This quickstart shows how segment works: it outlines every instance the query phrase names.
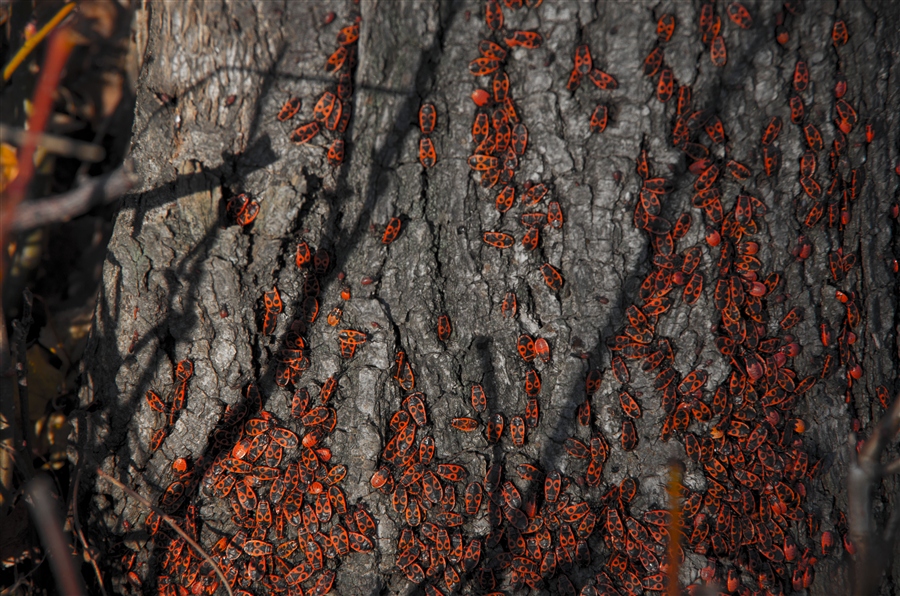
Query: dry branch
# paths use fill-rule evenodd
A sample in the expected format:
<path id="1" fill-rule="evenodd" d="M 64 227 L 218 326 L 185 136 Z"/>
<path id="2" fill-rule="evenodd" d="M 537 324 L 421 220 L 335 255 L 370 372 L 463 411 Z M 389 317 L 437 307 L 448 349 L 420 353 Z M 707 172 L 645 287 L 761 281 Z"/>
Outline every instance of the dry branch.
<path id="1" fill-rule="evenodd" d="M 34 142 L 40 148 L 54 154 L 78 159 L 85 162 L 98 163 L 106 159 L 106 151 L 102 146 L 92 143 L 72 139 L 64 136 L 46 133 L 32 135 L 29 131 L 11 127 L 0 123 L 0 141 L 22 146 L 29 142 Z M 34 139 L 30 139 L 33 135 Z"/>
<path id="2" fill-rule="evenodd" d="M 199 554 L 204 561 L 211 566 L 221 581 L 224 588 L 229 596 L 233 596 L 233 592 L 227 579 L 223 573 L 220 567 L 198 543 L 185 532 L 171 517 L 161 510 L 153 506 L 152 503 L 125 485 L 115 478 L 105 473 L 98 468 L 96 471 L 99 477 L 111 483 L 139 502 L 148 509 L 156 513 L 164 521 Z"/>
<path id="3" fill-rule="evenodd" d="M 136 180 L 131 162 L 126 162 L 123 166 L 106 175 L 92 179 L 74 190 L 54 197 L 22 203 L 16 212 L 12 228 L 16 231 L 26 230 L 54 223 L 64 222 L 83 214 L 95 207 L 113 202 L 130 190 L 134 185 Z"/>
<path id="4" fill-rule="evenodd" d="M 894 509 L 883 532 L 873 513 L 873 494 L 877 485 L 883 478 L 900 470 L 900 458 L 886 465 L 880 462 L 881 456 L 900 427 L 900 397 L 898 397 L 875 428 L 871 437 L 864 442 L 857 455 L 855 451 L 856 439 L 854 432 L 850 436 L 850 445 L 853 456 L 848 478 L 850 537 L 858 552 L 855 568 L 855 595 L 862 596 L 876 593 L 883 574 L 893 552 L 897 530 L 900 525 L 900 510 Z"/>
<path id="5" fill-rule="evenodd" d="M 75 565 L 71 552 L 71 546 L 66 538 L 56 502 L 52 497 L 52 483 L 44 476 L 39 476 L 30 482 L 27 489 L 29 507 L 43 545 L 46 548 L 57 585 L 61 594 L 76 596 L 84 593 L 80 574 Z"/>

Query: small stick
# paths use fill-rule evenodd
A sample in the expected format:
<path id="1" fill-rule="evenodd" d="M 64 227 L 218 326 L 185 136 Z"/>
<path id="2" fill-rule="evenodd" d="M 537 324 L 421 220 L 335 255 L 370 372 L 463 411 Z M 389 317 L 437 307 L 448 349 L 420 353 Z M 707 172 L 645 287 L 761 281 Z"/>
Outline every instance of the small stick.
<path id="1" fill-rule="evenodd" d="M 102 596 L 108 596 L 105 589 L 102 576 L 95 558 L 81 528 L 78 513 L 78 493 L 80 484 L 81 470 L 80 464 L 76 471 L 73 486 L 71 504 L 72 508 L 73 528 L 83 547 L 95 572 Z"/>
<path id="2" fill-rule="evenodd" d="M 26 478 L 31 478 L 34 472 L 30 447 L 31 430 L 29 418 L 29 410 L 27 372 L 27 358 L 26 341 L 29 329 L 33 321 L 32 314 L 33 296 L 30 290 L 26 288 L 23 293 L 23 302 L 21 318 L 12 322 L 13 330 L 14 347 L 16 354 L 16 372 L 17 382 L 16 405 L 18 412 L 18 422 L 22 439 L 18 441 L 19 459 L 18 465 L 23 466 L 27 473 Z"/>
<path id="3" fill-rule="evenodd" d="M 47 133 L 35 134 L 33 141 L 41 148 L 53 154 L 75 158 L 85 162 L 96 163 L 103 161 L 106 155 L 105 149 L 100 145 L 72 139 L 63 136 Z M 0 123 L 0 142 L 5 142 L 17 145 L 24 145 L 32 135 L 29 131 L 8 126 Z"/>
<path id="4" fill-rule="evenodd" d="M 44 476 L 38 476 L 30 482 L 27 488 L 27 502 L 42 542 L 48 553 L 51 566 L 60 593 L 74 596 L 84 594 L 80 576 L 76 570 L 70 546 L 64 534 L 58 511 L 52 498 L 52 486 L 49 480 Z"/>
<path id="5" fill-rule="evenodd" d="M 115 478 L 109 475 L 98 468 L 96 471 L 98 475 L 122 490 L 127 494 L 137 500 L 147 508 L 156 513 L 186 541 L 206 562 L 210 564 L 222 582 L 229 596 L 234 596 L 230 584 L 218 565 L 212 559 L 200 545 L 196 542 L 169 516 L 164 512 L 156 507 L 149 501 L 127 486 Z"/>
<path id="6" fill-rule="evenodd" d="M 679 573 L 679 549 L 681 538 L 681 499 L 683 464 L 679 461 L 673 460 L 669 462 L 670 476 L 668 486 L 670 518 L 668 549 L 668 578 L 667 595 L 672 596 L 679 596 L 681 592 L 678 581 Z"/>
<path id="7" fill-rule="evenodd" d="M 10 61 L 4 69 L 3 74 L 3 80 L 7 82 L 16 69 L 25 59 L 36 46 L 61 22 L 62 22 L 77 5 L 75 1 L 63 6 L 57 14 L 52 18 L 34 35 L 26 41 L 20 49 Z"/>
<path id="8" fill-rule="evenodd" d="M 855 565 L 855 595 L 860 596 L 876 593 L 893 550 L 897 532 L 900 525 L 900 514 L 895 508 L 886 526 L 877 523 L 873 510 L 873 494 L 875 487 L 885 476 L 900 471 L 900 458 L 884 466 L 879 459 L 900 428 L 900 396 L 898 396 L 873 430 L 872 434 L 862 445 L 857 455 L 855 432 L 849 435 L 851 462 L 847 483 L 849 507 L 849 535 L 858 553 Z"/>
<path id="9" fill-rule="evenodd" d="M 52 34 L 45 52 L 44 61 L 34 93 L 33 107 L 28 124 L 29 131 L 42 134 L 52 113 L 53 103 L 62 74 L 71 52 L 83 40 L 68 26 L 63 26 Z M 35 171 L 34 154 L 37 147 L 33 136 L 29 135 L 18 153 L 20 171 L 4 193 L 0 194 L 0 209 L 4 214 L 0 221 L 0 246 L 6 246 L 9 241 L 8 236 L 12 219 L 18 206 L 26 196 Z"/>
<path id="10" fill-rule="evenodd" d="M 47 559 L 47 554 L 42 551 L 40 559 L 35 559 L 35 564 L 31 570 L 24 574 L 17 576 L 16 581 L 4 589 L 0 590 L 0 596 L 11 596 L 18 595 L 22 592 L 19 589 L 20 586 L 33 585 L 32 577 L 39 569 L 42 573 L 44 568 L 40 567 Z"/>
<path id="11" fill-rule="evenodd" d="M 0 422 L 0 483 L 0 517 L 5 518 L 12 506 L 13 484 L 13 472 L 16 461 L 15 452 L 17 445 L 16 435 L 18 430 L 17 426 L 14 422 L 15 416 L 15 384 L 13 380 L 13 362 L 10 343 L 7 334 L 6 325 L 0 325 Z M 0 302 L 0 321 L 5 321 L 2 304 Z"/>
<path id="12" fill-rule="evenodd" d="M 18 231 L 36 228 L 47 224 L 64 222 L 82 214 L 97 206 L 113 202 L 133 187 L 135 180 L 133 164 L 127 160 L 121 167 L 108 174 L 94 178 L 69 192 L 35 201 L 28 201 L 20 203 L 11 226 L 13 231 Z"/>

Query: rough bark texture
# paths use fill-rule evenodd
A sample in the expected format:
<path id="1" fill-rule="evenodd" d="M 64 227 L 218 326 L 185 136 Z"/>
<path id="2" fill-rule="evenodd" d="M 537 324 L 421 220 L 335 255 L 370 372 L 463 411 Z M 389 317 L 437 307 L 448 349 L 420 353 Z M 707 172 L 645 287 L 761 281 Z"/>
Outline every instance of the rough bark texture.
<path id="1" fill-rule="evenodd" d="M 417 372 L 416 387 L 425 393 L 439 460 L 460 463 L 479 479 L 488 465 L 504 460 L 508 476 L 525 460 L 578 477 L 585 466 L 562 449 L 567 436 L 590 436 L 575 420 L 588 368 L 609 368 L 606 341 L 626 325 L 624 313 L 649 270 L 650 242 L 632 221 L 640 183 L 633 160 L 646 147 L 654 172 L 674 182 L 662 214 L 671 219 L 692 210 L 695 224 L 677 248 L 700 244 L 708 288 L 694 308 L 678 302 L 657 324 L 657 336 L 670 338 L 681 375 L 699 366 L 710 372 L 709 389 L 726 380 L 730 364 L 717 352 L 710 329 L 717 321 L 712 296 L 718 253 L 703 242 L 702 214 L 689 206 L 695 177 L 670 141 L 674 104 L 659 104 L 640 64 L 654 44 L 656 17 L 673 11 L 679 24 L 665 54 L 678 82 L 693 86 L 695 108 L 712 108 L 726 125 L 728 155 L 754 169 L 745 187 L 770 208 L 756 237 L 765 271 L 783 271 L 785 301 L 769 299 L 770 332 L 790 307 L 804 307 L 806 319 L 791 331 L 804 350 L 792 363 L 800 378 L 820 372 L 824 349 L 818 338 L 818 323 L 844 318 L 825 255 L 839 247 L 860 257 L 842 289 L 858 289 L 862 320 L 855 349 L 865 373 L 852 387 L 852 407 L 865 430 L 882 411 L 873 394 L 878 384 L 894 392 L 898 358 L 896 277 L 890 270 L 897 224 L 886 215 L 897 194 L 898 112 L 898 6 L 889 2 L 814 2 L 792 24 L 786 49 L 772 39 L 779 2 L 747 2 L 756 23 L 749 32 L 737 29 L 718 6 L 728 47 L 728 65 L 716 69 L 696 30 L 699 3 L 545 2 L 539 9 L 505 10 L 510 28 L 539 30 L 545 38 L 540 50 L 513 49 L 507 65 L 512 95 L 531 136 L 516 179 L 546 182 L 567 216 L 562 231 L 545 229 L 538 251 L 492 249 L 482 242 L 483 230 L 505 230 L 520 237 L 519 207 L 502 217 L 468 166 L 475 82 L 466 67 L 487 32 L 481 2 L 340 2 L 151 3 L 131 153 L 143 184 L 122 206 L 111 241 L 87 364 L 77 436 L 79 461 L 85 474 L 98 465 L 149 498 L 157 498 L 173 478 L 168 464 L 177 457 L 204 455 L 213 429 L 250 380 L 258 382 L 267 409 L 287 421 L 290 393 L 274 385 L 274 358 L 302 300 L 303 274 L 292 262 L 298 240 L 330 250 L 336 264 L 322 280 L 321 315 L 308 334 L 312 366 L 300 381 L 313 393 L 332 374 L 339 380 L 337 432 L 326 443 L 349 471 L 342 485 L 350 503 L 363 502 L 378 520 L 376 551 L 344 557 L 335 583 L 339 594 L 407 593 L 414 588 L 394 566 L 399 518 L 369 483 L 388 435 L 388 421 L 403 397 L 390 373 L 396 351 L 405 349 Z M 840 65 L 861 121 L 850 136 L 850 163 L 866 167 L 867 181 L 842 237 L 829 228 L 803 229 L 809 204 L 797 181 L 797 159 L 806 147 L 787 107 L 793 64 L 802 56 L 811 67 L 807 109 L 825 137 L 819 172 L 825 171 L 833 127 L 833 81 Z M 664 416 L 652 378 L 632 366 L 631 388 L 644 407 L 637 450 L 622 452 L 619 387 L 610 374 L 593 400 L 596 427 L 614 446 L 603 474 L 603 488 L 630 476 L 640 481 L 632 512 L 665 506 L 666 460 L 685 457 L 682 442 L 658 440 Z M 283 100 L 293 95 L 303 98 L 303 120 L 332 79 L 321 71 L 339 28 L 351 23 L 357 11 L 363 17 L 345 165 L 331 168 L 321 147 L 289 143 L 290 126 L 274 119 Z M 830 529 L 847 506 L 844 485 L 849 457 L 844 443 L 854 414 L 844 402 L 845 373 L 842 369 L 807 393 L 794 412 L 808 423 L 802 442 L 813 461 L 833 454 L 834 463 L 808 484 L 806 505 Z M 515 351 L 520 333 L 547 338 L 554 354 L 550 364 L 537 363 L 543 381 L 540 424 L 521 449 L 450 429 L 449 418 L 473 415 L 467 397 L 473 382 L 485 386 L 489 412 L 522 413 L 524 364 Z M 141 545 L 144 509 L 99 480 L 82 485 L 80 505 L 92 531 Z M 188 357 L 195 363 L 185 408 L 161 449 L 151 454 L 147 445 L 160 420 L 144 400 L 146 390 L 171 391 L 174 363 Z M 590 43 L 595 66 L 618 78 L 619 89 L 599 92 L 586 81 L 574 95 L 565 91 L 575 44 Z M 352 291 L 339 328 L 364 329 L 370 338 L 350 361 L 340 358 L 335 330 L 322 320 L 346 284 Z M 437 165 L 425 171 L 418 162 L 416 112 L 425 100 L 438 106 Z M 837 543 L 834 556 L 820 559 L 813 594 L 849 593 L 849 557 Z M 779 176 L 762 174 L 759 135 L 773 114 L 786 122 L 778 142 L 785 158 Z M 231 528 L 227 504 L 201 497 L 202 543 L 209 545 Z M 253 226 L 226 225 L 223 198 L 248 191 L 262 206 Z M 273 337 L 259 333 L 261 296 L 277 284 L 286 307 Z M 610 125 L 603 134 L 590 134 L 587 119 L 598 101 L 610 103 Z M 604 564 L 602 523 L 597 525 L 592 569 L 571 575 L 577 588 Z M 545 261 L 558 267 L 567 282 L 559 293 L 550 292 L 538 270 Z M 836 17 L 848 22 L 851 40 L 836 55 L 829 33 Z M 405 220 L 400 238 L 386 247 L 380 231 L 392 215 Z M 508 290 L 519 295 L 519 318 L 503 319 L 499 304 Z M 445 345 L 435 335 L 436 318 L 444 312 L 453 320 L 453 336 Z M 814 243 L 812 257 L 800 262 L 789 253 L 802 233 Z M 898 505 L 896 478 L 884 480 L 883 514 Z M 703 468 L 688 461 L 685 483 L 694 490 L 704 489 Z M 681 581 L 693 581 L 706 559 L 690 552 Z M 895 555 L 882 593 L 896 589 L 900 560 Z M 741 187 L 725 181 L 722 198 L 728 210 Z M 874 124 L 876 139 L 866 145 L 862 131 L 866 122 Z M 583 498 L 594 502 L 606 490 L 581 488 Z M 470 537 L 488 532 L 483 520 L 466 531 Z M 140 571 L 151 581 L 153 562 Z M 321 24 L 333 9 L 334 23 Z"/>

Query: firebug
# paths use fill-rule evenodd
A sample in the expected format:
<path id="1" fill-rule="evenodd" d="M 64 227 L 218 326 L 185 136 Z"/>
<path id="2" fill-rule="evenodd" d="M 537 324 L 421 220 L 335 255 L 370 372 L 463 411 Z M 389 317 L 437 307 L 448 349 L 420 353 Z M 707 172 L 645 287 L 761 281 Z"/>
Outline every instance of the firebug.
<path id="1" fill-rule="evenodd" d="M 298 112 L 301 106 L 301 99 L 296 97 L 291 97 L 284 103 L 277 116 L 278 120 L 284 122 L 294 117 Z"/>
<path id="2" fill-rule="evenodd" d="M 710 57 L 713 64 L 718 67 L 724 67 L 727 61 L 727 50 L 724 38 L 722 35 L 716 35 L 712 40 L 710 47 Z"/>
<path id="3" fill-rule="evenodd" d="M 333 73 L 341 69 L 344 65 L 348 57 L 349 53 L 348 49 L 343 46 L 339 46 L 329 57 L 326 62 L 325 68 L 326 72 Z"/>
<path id="4" fill-rule="evenodd" d="M 485 436 L 489 443 L 495 443 L 499 441 L 505 426 L 505 419 L 503 414 L 499 413 L 492 415 L 486 427 Z"/>
<path id="5" fill-rule="evenodd" d="M 664 56 L 663 49 L 658 46 L 652 50 L 644 60 L 643 65 L 643 72 L 645 76 L 652 77 L 656 75 L 659 71 L 663 64 Z"/>
<path id="6" fill-rule="evenodd" d="M 582 75 L 587 75 L 593 68 L 593 64 L 589 46 L 585 43 L 580 45 L 576 46 L 574 60 L 575 70 Z"/>
<path id="7" fill-rule="evenodd" d="M 456 429 L 465 432 L 471 432 L 477 429 L 478 425 L 478 421 L 471 418 L 461 417 L 451 419 L 451 426 Z"/>
<path id="8" fill-rule="evenodd" d="M 602 90 L 613 90 L 618 88 L 618 84 L 615 78 L 607 73 L 595 68 L 594 68 L 588 73 L 588 77 L 596 87 Z"/>
<path id="9" fill-rule="evenodd" d="M 516 30 L 512 32 L 511 35 L 504 37 L 504 43 L 510 47 L 521 47 L 527 49 L 535 49 L 541 46 L 543 42 L 543 38 L 540 33 L 533 31 Z"/>
<path id="10" fill-rule="evenodd" d="M 672 71 L 669 67 L 664 67 L 660 73 L 656 91 L 658 101 L 665 103 L 669 101 L 674 96 L 674 75 Z"/>
<path id="11" fill-rule="evenodd" d="M 525 437 L 525 423 L 523 417 L 515 416 L 510 421 L 510 432 L 513 444 L 517 447 L 521 447 L 524 445 Z"/>
<path id="12" fill-rule="evenodd" d="M 290 141 L 296 144 L 304 144 L 312 140 L 319 132 L 319 122 L 313 121 L 302 125 L 292 131 Z"/>
<path id="13" fill-rule="evenodd" d="M 526 371 L 525 380 L 525 393 L 530 397 L 535 397 L 540 394 L 541 388 L 541 381 L 540 377 L 535 369 L 530 369 Z"/>
<path id="14" fill-rule="evenodd" d="M 608 108 L 602 104 L 598 104 L 591 115 L 590 120 L 590 131 L 593 133 L 602 133 L 606 128 L 608 121 Z"/>
<path id="15" fill-rule="evenodd" d="M 476 384 L 471 387 L 470 399 L 473 409 L 477 412 L 481 412 L 485 411 L 487 404 L 486 397 L 483 388 L 480 384 Z"/>
<path id="16" fill-rule="evenodd" d="M 638 443 L 638 437 L 634 423 L 629 417 L 628 419 L 623 420 L 621 441 L 623 450 L 627 451 L 631 451 L 635 449 Z"/>
<path id="17" fill-rule="evenodd" d="M 515 189 L 511 184 L 503 188 L 496 198 L 496 208 L 499 212 L 504 213 L 510 209 L 513 205 L 515 200 Z"/>
<path id="18" fill-rule="evenodd" d="M 750 29 L 753 24 L 752 18 L 749 12 L 745 6 L 739 2 L 732 2 L 727 6 L 726 11 L 730 19 L 738 26 L 743 29 Z"/>
<path id="19" fill-rule="evenodd" d="M 541 266 L 541 272 L 547 286 L 553 291 L 559 291 L 562 287 L 564 283 L 562 276 L 557 269 L 548 263 L 546 263 Z"/>
<path id="20" fill-rule="evenodd" d="M 843 20 L 836 20 L 833 26 L 832 35 L 832 41 L 834 46 L 836 47 L 844 45 L 848 42 L 849 36 L 847 25 Z"/>
<path id="21" fill-rule="evenodd" d="M 517 298 L 515 292 L 507 292 L 501 304 L 501 311 L 505 319 L 506 318 L 515 318 L 517 311 Z"/>
<path id="22" fill-rule="evenodd" d="M 664 14 L 658 19 L 657 26 L 657 35 L 660 42 L 666 42 L 670 41 L 674 33 L 676 22 L 674 15 L 668 14 Z"/>
<path id="23" fill-rule="evenodd" d="M 326 156 L 329 162 L 333 166 L 337 166 L 344 162 L 344 140 L 339 138 L 333 140 L 328 149 Z"/>
<path id="24" fill-rule="evenodd" d="M 498 0 L 486 0 L 485 5 L 485 19 L 486 23 L 491 30 L 498 31 L 503 28 L 504 19 L 502 10 Z"/>
<path id="25" fill-rule="evenodd" d="M 338 101 L 336 97 L 333 93 L 326 91 L 318 100 L 313 109 L 313 115 L 316 122 L 324 123 L 331 115 Z"/>
<path id="26" fill-rule="evenodd" d="M 809 82 L 809 70 L 806 62 L 802 60 L 798 60 L 795 66 L 793 77 L 793 87 L 799 94 L 807 89 Z"/>
<path id="27" fill-rule="evenodd" d="M 337 36 L 337 40 L 338 44 L 345 46 L 355 43 L 359 37 L 359 23 L 355 23 L 345 27 L 340 30 Z"/>
<path id="28" fill-rule="evenodd" d="M 426 103 L 420 107 L 418 117 L 420 130 L 423 135 L 430 135 L 434 130 L 436 123 L 436 110 L 434 104 Z"/>
<path id="29" fill-rule="evenodd" d="M 485 243 L 493 247 L 501 249 L 509 248 L 513 245 L 515 240 L 511 235 L 501 232 L 483 232 L 483 239 Z"/>
<path id="30" fill-rule="evenodd" d="M 419 161 L 424 168 L 432 168 L 436 163 L 436 152 L 434 144 L 431 138 L 427 137 L 422 137 L 419 141 Z"/>

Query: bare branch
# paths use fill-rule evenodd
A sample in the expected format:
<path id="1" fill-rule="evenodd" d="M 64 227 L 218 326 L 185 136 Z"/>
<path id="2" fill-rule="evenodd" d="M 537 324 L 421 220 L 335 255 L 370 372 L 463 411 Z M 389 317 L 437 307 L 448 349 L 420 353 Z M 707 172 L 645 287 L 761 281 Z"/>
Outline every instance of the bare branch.
<path id="1" fill-rule="evenodd" d="M 76 140 L 66 137 L 47 133 L 33 134 L 28 131 L 11 127 L 0 123 L 0 142 L 5 142 L 19 146 L 24 145 L 29 136 L 33 136 L 37 146 L 53 154 L 74 158 L 84 162 L 93 163 L 101 162 L 107 156 L 104 148 L 95 144 Z"/>
<path id="2" fill-rule="evenodd" d="M 13 382 L 12 358 L 5 325 L 0 325 L 0 502 L 2 506 L 0 510 L 0 516 L 4 517 L 12 505 L 12 484 L 14 464 L 14 455 L 16 447 L 15 401 L 14 400 L 15 386 Z M 0 306 L 0 321 L 4 321 L 2 304 Z"/>
<path id="3" fill-rule="evenodd" d="M 22 314 L 20 318 L 12 322 L 14 344 L 16 355 L 16 373 L 17 383 L 16 406 L 19 418 L 18 423 L 22 434 L 19 446 L 21 462 L 29 473 L 29 478 L 33 473 L 30 447 L 33 439 L 30 435 L 30 428 L 27 371 L 26 339 L 33 320 L 32 315 L 33 296 L 30 290 L 24 289 L 23 298 Z"/>
<path id="4" fill-rule="evenodd" d="M 107 596 L 101 572 L 97 563 L 96 554 L 96 549 L 89 544 L 81 527 L 78 511 L 78 494 L 80 485 L 81 473 L 81 466 L 79 465 L 75 473 L 75 477 L 72 490 L 71 507 L 74 532 L 79 539 L 90 562 L 94 570 L 102 596 Z"/>
<path id="5" fill-rule="evenodd" d="M 900 529 L 900 509 L 895 508 L 892 512 L 885 531 L 885 538 L 888 543 L 892 544 L 896 538 L 897 531 Z"/>
<path id="6" fill-rule="evenodd" d="M 127 494 L 137 500 L 147 508 L 156 513 L 186 541 L 207 563 L 211 565 L 221 581 L 229 596 L 233 595 L 230 585 L 220 568 L 199 544 L 188 535 L 175 521 L 163 511 L 152 505 L 152 503 L 124 484 L 115 478 L 107 474 L 98 468 L 96 471 L 98 476 L 106 480 L 122 490 Z"/>
<path id="7" fill-rule="evenodd" d="M 130 190 L 134 185 L 136 180 L 131 162 L 126 161 L 121 167 L 106 175 L 95 178 L 72 191 L 53 197 L 26 202 L 19 206 L 11 229 L 18 231 L 34 228 L 53 223 L 64 222 L 84 213 L 97 206 L 113 202 Z"/>
<path id="8" fill-rule="evenodd" d="M 858 552 L 855 567 L 855 595 L 860 596 L 876 593 L 882 577 L 893 550 L 897 526 L 900 522 L 900 515 L 893 514 L 885 530 L 881 530 L 874 517 L 872 502 L 875 485 L 887 474 L 898 471 L 898 460 L 884 467 L 880 462 L 881 455 L 900 426 L 900 398 L 898 396 L 875 428 L 871 437 L 865 441 L 857 455 L 855 451 L 855 435 L 850 435 L 851 463 L 848 479 L 850 537 Z"/>
<path id="9" fill-rule="evenodd" d="M 900 472 L 900 459 L 897 459 L 892 462 L 884 466 L 883 475 L 886 476 L 892 475 Z"/>
<path id="10" fill-rule="evenodd" d="M 56 503 L 52 497 L 52 486 L 49 480 L 43 476 L 39 476 L 31 481 L 27 489 L 28 503 L 42 543 L 47 550 L 57 585 L 61 594 L 79 595 L 84 593 L 83 587 L 79 573 L 76 569 L 71 552 L 71 547 L 65 536 Z"/>

